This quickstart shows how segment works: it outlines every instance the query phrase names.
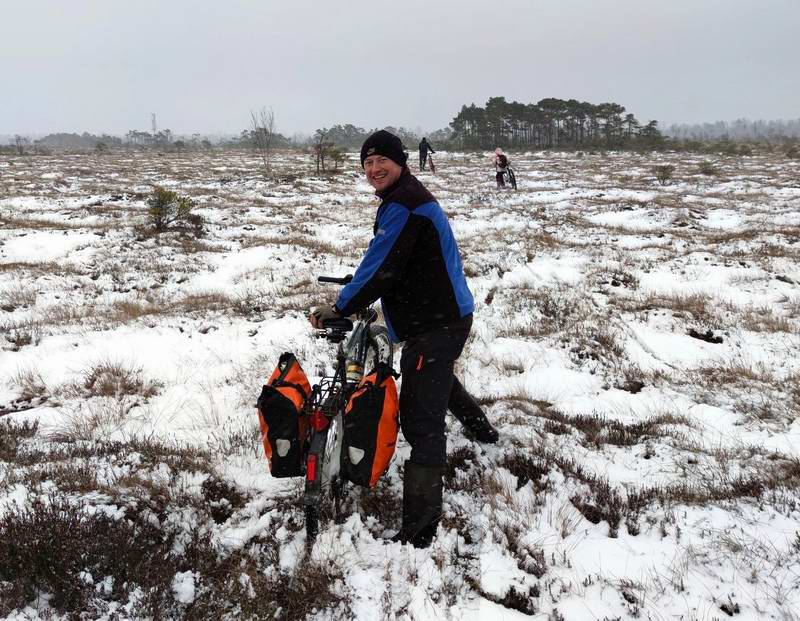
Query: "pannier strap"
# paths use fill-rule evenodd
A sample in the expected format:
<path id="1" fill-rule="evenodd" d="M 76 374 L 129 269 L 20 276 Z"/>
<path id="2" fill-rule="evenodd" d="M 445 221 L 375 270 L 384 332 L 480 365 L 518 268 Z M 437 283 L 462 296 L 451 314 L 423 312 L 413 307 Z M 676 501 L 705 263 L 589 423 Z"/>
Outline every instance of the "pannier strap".
<path id="1" fill-rule="evenodd" d="M 300 369 L 300 366 L 294 354 L 290 352 L 284 352 L 279 359 L 279 367 L 281 371 L 280 375 L 271 383 L 271 386 L 276 387 L 280 387 L 284 386 L 292 388 L 299 392 L 304 401 L 307 397 L 307 391 L 300 385 L 296 383 L 290 382 L 285 379 L 295 365 Z"/>
<path id="2" fill-rule="evenodd" d="M 390 376 L 396 379 L 400 377 L 400 374 L 395 372 L 391 366 L 385 363 L 381 362 L 377 366 L 374 372 L 376 377 L 375 380 L 375 385 L 380 385 Z"/>
<path id="3" fill-rule="evenodd" d="M 277 378 L 270 387 L 289 387 L 294 389 L 300 393 L 301 397 L 305 400 L 307 396 L 306 392 L 301 385 L 283 380 Z"/>

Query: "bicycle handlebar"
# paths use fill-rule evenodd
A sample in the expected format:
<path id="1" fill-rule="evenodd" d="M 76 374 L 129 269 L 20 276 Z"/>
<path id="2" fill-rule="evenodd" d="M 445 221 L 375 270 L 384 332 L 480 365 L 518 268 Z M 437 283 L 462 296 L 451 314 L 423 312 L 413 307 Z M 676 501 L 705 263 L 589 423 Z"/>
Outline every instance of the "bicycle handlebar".
<path id="1" fill-rule="evenodd" d="M 351 282 L 353 278 L 353 274 L 349 274 L 344 277 L 319 276 L 317 280 L 320 283 L 331 283 L 335 284 L 346 285 Z"/>

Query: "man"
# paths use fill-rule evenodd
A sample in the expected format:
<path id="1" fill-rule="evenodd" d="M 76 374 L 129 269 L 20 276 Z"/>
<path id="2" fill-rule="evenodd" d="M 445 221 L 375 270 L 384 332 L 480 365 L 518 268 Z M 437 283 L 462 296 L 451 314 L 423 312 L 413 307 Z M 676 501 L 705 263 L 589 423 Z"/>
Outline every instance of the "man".
<path id="1" fill-rule="evenodd" d="M 422 140 L 419 144 L 419 157 L 420 165 L 419 170 L 424 172 L 428 157 L 428 152 L 435 153 L 435 152 L 431 145 L 427 142 L 427 138 L 424 136 Z"/>
<path id="2" fill-rule="evenodd" d="M 386 131 L 379 131 L 370 136 L 361 148 L 361 161 L 368 181 L 382 200 L 374 224 L 374 236 L 350 284 L 343 288 L 333 308 L 316 308 L 309 318 L 314 327 L 323 327 L 326 320 L 349 315 L 381 298 L 385 321 L 393 340 L 404 343 L 401 359 L 400 423 L 404 437 L 411 447 L 410 459 L 405 462 L 402 528 L 394 539 L 421 547 L 430 546 L 442 509 L 442 479 L 446 462 L 446 439 L 445 416 L 448 408 L 478 441 L 497 442 L 498 434 L 480 407 L 454 376 L 454 363 L 459 358 L 471 328 L 474 303 L 466 282 L 459 253 L 447 217 L 433 196 L 410 172 L 406 165 L 407 155 L 399 138 Z"/>

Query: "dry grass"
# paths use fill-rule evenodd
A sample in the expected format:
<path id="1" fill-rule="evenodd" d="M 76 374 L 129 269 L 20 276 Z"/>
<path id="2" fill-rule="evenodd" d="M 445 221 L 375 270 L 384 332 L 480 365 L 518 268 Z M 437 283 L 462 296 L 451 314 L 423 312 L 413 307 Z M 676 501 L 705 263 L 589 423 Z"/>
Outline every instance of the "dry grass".
<path id="1" fill-rule="evenodd" d="M 654 438 L 665 437 L 675 437 L 678 433 L 671 427 L 686 426 L 691 426 L 690 420 L 670 412 L 659 414 L 647 419 L 633 423 L 625 423 L 594 414 L 582 415 L 569 415 L 550 408 L 540 410 L 539 416 L 543 417 L 560 425 L 560 430 L 567 426 L 580 432 L 583 436 L 582 444 L 600 447 L 606 444 L 617 446 L 633 446 Z"/>
<path id="2" fill-rule="evenodd" d="M 242 243 L 242 247 L 247 248 L 251 247 L 275 245 L 280 246 L 292 246 L 309 250 L 315 255 L 348 256 L 350 253 L 349 249 L 342 249 L 331 243 L 309 236 L 297 234 L 291 234 L 279 237 L 277 236 L 249 237 Z"/>
<path id="3" fill-rule="evenodd" d="M 15 287 L 0 289 L 0 310 L 8 312 L 12 312 L 18 309 L 26 309 L 35 306 L 38 293 L 35 287 L 20 284 Z"/>
<path id="4" fill-rule="evenodd" d="M 54 261 L 34 262 L 36 261 L 8 261 L 6 262 L 0 262 L 0 274 L 7 273 L 11 273 L 20 278 L 29 275 L 33 277 L 44 275 L 68 275 L 76 273 L 75 269 L 70 264 L 58 263 Z"/>
<path id="5" fill-rule="evenodd" d="M 70 231 L 86 229 L 107 233 L 111 230 L 111 226 L 107 223 L 77 222 L 71 222 L 67 220 L 38 217 L 5 217 L 0 220 L 0 229 L 31 231 Z"/>
<path id="6" fill-rule="evenodd" d="M 778 378 L 762 364 L 748 362 L 740 359 L 697 367 L 689 371 L 693 381 L 697 381 L 714 389 L 740 382 L 754 382 L 766 384 L 778 383 Z"/>
<path id="7" fill-rule="evenodd" d="M 707 233 L 705 236 L 705 242 L 713 246 L 730 245 L 743 242 L 751 242 L 757 239 L 766 233 L 762 230 L 747 228 L 749 229 L 738 229 Z"/>
<path id="8" fill-rule="evenodd" d="M 497 296 L 502 295 L 505 304 L 510 312 L 504 324 L 498 331 L 498 335 L 515 338 L 533 338 L 566 330 L 578 323 L 584 322 L 593 311 L 582 291 L 568 285 L 557 285 L 552 287 L 533 288 L 527 287 L 510 287 L 498 292 Z"/>
<path id="9" fill-rule="evenodd" d="M 147 399 L 156 395 L 162 385 L 157 381 L 151 380 L 144 377 L 142 367 L 119 360 L 106 359 L 96 362 L 82 372 L 80 380 L 62 389 L 72 398 L 111 397 L 117 398 L 135 396 Z"/>
<path id="10" fill-rule="evenodd" d="M 621 334 L 618 328 L 611 325 L 602 317 L 593 316 L 574 324 L 565 329 L 561 340 L 569 350 L 569 358 L 578 366 L 582 366 L 586 363 L 595 363 L 613 369 L 619 366 L 624 356 L 624 348 L 621 344 Z"/>
<path id="11" fill-rule="evenodd" d="M 673 315 L 707 323 L 715 323 L 718 319 L 718 314 L 714 306 L 714 301 L 710 295 L 703 293 L 670 293 L 662 294 L 653 293 L 640 297 L 619 297 L 615 299 L 615 304 L 623 312 L 638 312 L 667 309 L 671 311 Z"/>
<path id="12" fill-rule="evenodd" d="M 773 334 L 781 333 L 790 334 L 795 334 L 800 332 L 800 325 L 791 322 L 788 317 L 778 313 L 776 308 L 769 306 L 749 306 L 738 310 L 735 321 L 731 321 L 736 327 L 754 332 Z"/>
<path id="13" fill-rule="evenodd" d="M 730 407 L 748 420 L 774 425 L 785 426 L 791 425 L 800 413 L 800 401 L 797 396 L 800 392 L 796 389 L 798 373 L 780 374 L 760 363 L 747 361 L 742 359 L 736 359 L 713 364 L 707 364 L 687 371 L 684 381 L 696 391 L 701 399 L 709 403 Z"/>
<path id="14" fill-rule="evenodd" d="M 31 367 L 26 369 L 22 369 L 16 372 L 12 377 L 11 384 L 18 389 L 21 394 L 21 398 L 27 400 L 37 398 L 42 398 L 48 396 L 50 392 L 44 379 L 39 370 L 34 367 Z"/>

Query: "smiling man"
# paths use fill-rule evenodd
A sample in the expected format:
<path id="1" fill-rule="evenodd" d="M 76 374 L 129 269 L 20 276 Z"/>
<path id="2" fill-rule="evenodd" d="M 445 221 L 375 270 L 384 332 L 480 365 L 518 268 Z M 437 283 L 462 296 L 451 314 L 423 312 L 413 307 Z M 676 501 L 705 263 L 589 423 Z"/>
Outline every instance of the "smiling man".
<path id="1" fill-rule="evenodd" d="M 479 406 L 454 375 L 454 364 L 460 355 L 471 329 L 474 302 L 466 281 L 458 248 L 447 217 L 434 197 L 410 172 L 406 164 L 407 157 L 400 138 L 384 130 L 371 134 L 362 147 L 361 160 L 367 179 L 381 200 L 373 228 L 374 236 L 350 284 L 343 288 L 333 308 L 320 308 L 313 311 L 309 319 L 314 327 L 323 327 L 326 320 L 355 313 L 380 298 L 386 324 L 393 340 L 404 343 L 401 358 L 400 422 L 403 435 L 411 447 L 410 459 L 405 463 L 402 529 L 394 539 L 424 548 L 431 544 L 442 509 L 442 479 L 446 461 L 446 433 L 445 416 L 448 408 L 478 441 L 494 443 L 499 437 Z"/>

